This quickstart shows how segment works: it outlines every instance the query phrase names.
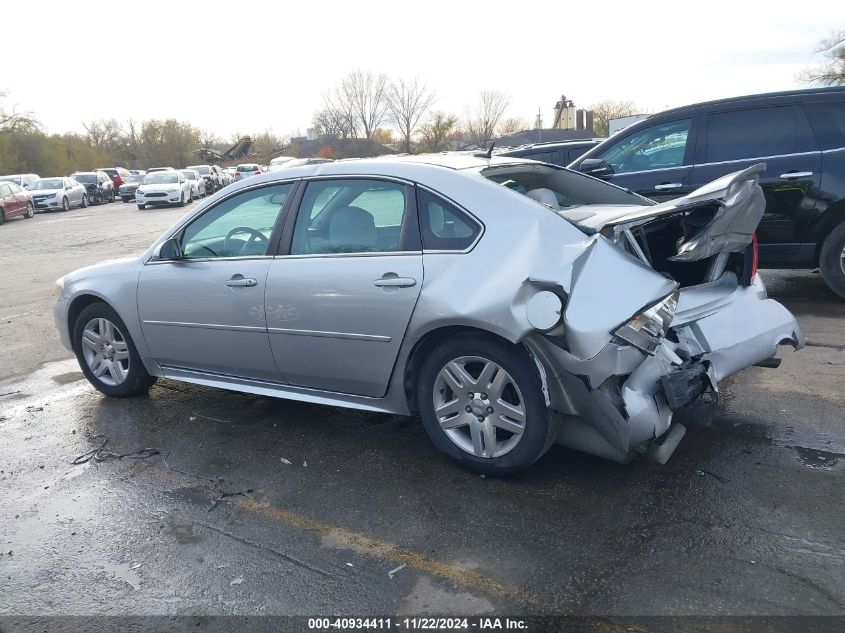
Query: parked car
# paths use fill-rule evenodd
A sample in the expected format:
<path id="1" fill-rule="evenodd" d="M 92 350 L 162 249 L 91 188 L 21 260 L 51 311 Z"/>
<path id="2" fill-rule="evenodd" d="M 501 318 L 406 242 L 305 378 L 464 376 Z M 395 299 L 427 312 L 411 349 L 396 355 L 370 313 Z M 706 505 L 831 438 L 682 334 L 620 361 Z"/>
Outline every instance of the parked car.
<path id="1" fill-rule="evenodd" d="M 145 177 L 145 174 L 130 175 L 119 189 L 118 193 L 124 203 L 134 200 L 136 191 Z"/>
<path id="2" fill-rule="evenodd" d="M 643 197 L 573 171 L 524 159 L 466 154 L 437 154 L 337 162 L 265 174 L 234 185 L 227 195 L 208 199 L 166 231 L 142 256 L 87 267 L 60 279 L 54 311 L 63 344 L 75 352 L 86 378 L 104 394 L 121 397 L 145 392 L 158 376 L 252 393 L 403 415 L 418 412 L 435 446 L 459 462 L 482 473 L 503 475 L 529 467 L 556 441 L 623 462 L 641 451 L 663 464 L 683 437 L 683 426 L 672 422 L 673 413 L 742 368 L 771 361 L 780 343 L 803 346 L 802 332 L 792 314 L 768 296 L 755 268 L 753 233 L 764 209 L 760 165 L 728 175 L 677 201 L 656 205 Z M 677 234 L 694 221 L 695 231 Z"/>
<path id="3" fill-rule="evenodd" d="M 224 168 L 223 171 L 225 172 L 229 179 L 229 183 L 227 184 L 231 184 L 235 182 L 235 176 L 236 172 L 235 168 L 228 167 L 230 168 Z"/>
<path id="4" fill-rule="evenodd" d="M 92 205 L 102 204 L 108 202 L 114 202 L 116 198 L 114 185 L 110 177 L 104 171 L 94 171 L 92 172 L 76 172 L 70 176 L 86 188 L 88 201 Z"/>
<path id="5" fill-rule="evenodd" d="M 207 165 L 197 165 L 189 166 L 185 169 L 194 170 L 201 176 L 204 181 L 205 190 L 210 194 L 215 192 L 224 186 L 221 180 L 220 171 L 213 166 L 205 164 Z"/>
<path id="6" fill-rule="evenodd" d="M 270 165 L 268 171 L 272 172 L 299 166 L 306 165 L 334 162 L 332 159 L 324 158 L 294 158 L 294 159 L 280 163 Z"/>
<path id="7" fill-rule="evenodd" d="M 135 198 L 139 209 L 143 210 L 148 205 L 173 205 L 182 206 L 193 200 L 191 184 L 187 177 L 180 172 L 173 170 L 166 170 L 152 173 L 148 172 L 135 192 Z"/>
<path id="8" fill-rule="evenodd" d="M 757 231 L 761 268 L 820 268 L 827 284 L 845 299 L 845 178 L 845 87 L 753 95 L 691 105 L 657 114 L 618 133 L 573 162 L 571 167 L 658 200 L 668 200 L 684 195 L 712 179 L 759 162 L 765 162 L 766 170 L 759 181 L 766 197 L 766 212 Z"/>
<path id="9" fill-rule="evenodd" d="M 8 175 L 0 176 L 0 181 L 12 182 L 20 187 L 25 188 L 34 181 L 38 179 L 40 175 L 34 174 L 14 174 L 12 175 Z"/>
<path id="10" fill-rule="evenodd" d="M 601 143 L 605 139 L 593 139 L 557 142 L 534 143 L 513 148 L 503 148 L 499 150 L 494 150 L 494 154 L 503 156 L 518 157 L 541 161 L 561 166 L 566 166 L 589 150 Z"/>
<path id="11" fill-rule="evenodd" d="M 225 168 L 215 165 L 212 166 L 212 167 L 218 175 L 219 179 L 221 183 L 221 187 L 224 187 L 232 183 L 234 178 L 234 171 L 230 169 Z"/>
<path id="12" fill-rule="evenodd" d="M 6 220 L 19 216 L 29 219 L 34 216 L 34 205 L 28 192 L 14 182 L 8 181 L 0 181 L 0 225 L 4 224 Z"/>
<path id="13" fill-rule="evenodd" d="M 293 156 L 279 156 L 270 160 L 269 165 L 271 171 L 274 166 L 280 165 L 293 160 L 298 160 Z"/>
<path id="14" fill-rule="evenodd" d="M 146 171 L 145 170 L 133 169 L 134 170 L 129 170 L 130 174 L 135 175 L 145 175 Z"/>
<path id="15" fill-rule="evenodd" d="M 246 164 L 240 164 L 236 166 L 234 181 L 236 182 L 244 178 L 256 175 L 263 173 L 260 165 L 253 163 Z"/>
<path id="16" fill-rule="evenodd" d="M 103 171 L 110 177 L 114 185 L 115 191 L 119 191 L 120 186 L 122 185 L 131 174 L 127 169 L 120 167 L 114 167 L 112 168 L 98 168 L 97 171 Z"/>
<path id="17" fill-rule="evenodd" d="M 49 209 L 67 211 L 74 207 L 84 208 L 88 206 L 88 195 L 85 186 L 72 178 L 64 177 L 54 177 L 50 178 L 41 178 L 31 183 L 29 189 L 35 209 Z"/>
<path id="18" fill-rule="evenodd" d="M 207 196 L 206 187 L 206 182 L 195 169 L 184 169 L 180 172 L 189 180 L 191 188 L 191 200 Z"/>

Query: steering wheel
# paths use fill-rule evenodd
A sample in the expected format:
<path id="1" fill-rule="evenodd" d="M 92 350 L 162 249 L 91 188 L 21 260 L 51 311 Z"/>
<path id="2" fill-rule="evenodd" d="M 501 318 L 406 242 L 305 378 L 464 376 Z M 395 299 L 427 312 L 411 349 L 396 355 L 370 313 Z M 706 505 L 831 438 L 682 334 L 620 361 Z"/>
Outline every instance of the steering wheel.
<path id="1" fill-rule="evenodd" d="M 239 256 L 244 253 L 244 252 L 251 243 L 264 242 L 266 252 L 266 246 L 269 245 L 269 239 L 261 232 L 250 227 L 236 227 L 229 231 L 224 239 L 223 252 L 227 254 L 230 253 L 229 245 L 232 237 L 233 236 L 240 233 L 247 233 L 251 235 L 240 248 L 237 254 L 232 254 L 228 256 Z"/>

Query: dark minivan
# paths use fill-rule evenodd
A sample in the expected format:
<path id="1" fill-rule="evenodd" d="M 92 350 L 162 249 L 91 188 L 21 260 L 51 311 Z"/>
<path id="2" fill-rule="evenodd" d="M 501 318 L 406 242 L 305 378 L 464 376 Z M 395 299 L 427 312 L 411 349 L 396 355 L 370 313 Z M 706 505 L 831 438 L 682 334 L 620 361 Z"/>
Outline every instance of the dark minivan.
<path id="1" fill-rule="evenodd" d="M 845 86 L 754 95 L 696 104 L 662 112 L 627 128 L 601 143 L 568 166 L 659 201 L 679 197 L 721 176 L 761 162 L 767 165 L 760 181 L 768 206 L 757 231 L 761 268 L 820 268 L 828 286 L 845 299 Z"/>

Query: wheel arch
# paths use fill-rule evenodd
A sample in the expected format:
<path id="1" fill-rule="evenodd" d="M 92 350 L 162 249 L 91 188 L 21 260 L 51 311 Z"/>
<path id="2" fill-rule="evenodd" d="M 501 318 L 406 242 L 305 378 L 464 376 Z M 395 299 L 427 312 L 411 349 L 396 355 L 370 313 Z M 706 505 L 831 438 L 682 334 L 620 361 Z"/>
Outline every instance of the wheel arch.
<path id="1" fill-rule="evenodd" d="M 514 343 L 500 335 L 488 330 L 468 325 L 455 324 L 436 327 L 422 335 L 412 348 L 407 358 L 404 369 L 403 384 L 404 394 L 407 401 L 409 410 L 413 413 L 418 413 L 418 405 L 416 395 L 416 388 L 419 372 L 425 360 L 431 352 L 448 339 L 461 335 L 469 334 L 478 335 L 514 348 L 520 348 L 534 364 L 533 358 L 525 346 L 521 343 Z"/>
<path id="2" fill-rule="evenodd" d="M 77 344 L 73 335 L 76 322 L 83 310 L 90 305 L 97 303 L 103 303 L 109 306 L 123 318 L 119 311 L 105 298 L 100 295 L 89 292 L 83 292 L 73 298 L 69 304 L 67 314 L 67 325 L 69 337 L 75 352 Z"/>
<path id="3" fill-rule="evenodd" d="M 813 261 L 813 266 L 819 266 L 822 246 L 830 233 L 839 225 L 845 222 L 845 198 L 836 202 L 828 208 L 821 219 L 815 231 L 815 235 L 817 236 Z"/>

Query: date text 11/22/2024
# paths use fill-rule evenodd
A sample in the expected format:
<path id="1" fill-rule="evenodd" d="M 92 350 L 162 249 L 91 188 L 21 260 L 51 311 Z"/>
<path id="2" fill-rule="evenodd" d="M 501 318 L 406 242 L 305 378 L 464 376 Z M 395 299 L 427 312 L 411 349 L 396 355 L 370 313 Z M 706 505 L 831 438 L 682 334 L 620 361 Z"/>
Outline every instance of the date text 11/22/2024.
<path id="1" fill-rule="evenodd" d="M 451 630 L 528 630 L 528 625 L 525 620 L 516 618 L 482 617 L 469 618 L 465 617 L 407 617 L 401 618 L 379 617 L 336 617 L 332 618 L 308 618 L 308 629 L 314 631 L 351 630 L 379 630 L 386 631 L 401 630 L 406 631 Z"/>

